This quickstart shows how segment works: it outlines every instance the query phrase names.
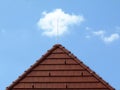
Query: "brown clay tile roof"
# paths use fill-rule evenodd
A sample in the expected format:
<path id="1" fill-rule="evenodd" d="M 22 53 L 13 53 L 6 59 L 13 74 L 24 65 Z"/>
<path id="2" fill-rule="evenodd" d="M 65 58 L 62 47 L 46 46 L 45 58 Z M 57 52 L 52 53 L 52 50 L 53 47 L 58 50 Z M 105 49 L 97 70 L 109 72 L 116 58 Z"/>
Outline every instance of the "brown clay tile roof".
<path id="1" fill-rule="evenodd" d="M 60 90 L 58 89 L 65 90 L 116 90 L 113 88 L 107 83 L 102 79 L 94 72 L 79 60 L 70 52 L 61 45 L 59 44 L 55 44 L 57 45 L 54 45 L 52 49 L 51 49 L 40 59 L 32 66 L 21 76 L 12 84 L 8 87 L 7 88 L 6 90 Z"/>

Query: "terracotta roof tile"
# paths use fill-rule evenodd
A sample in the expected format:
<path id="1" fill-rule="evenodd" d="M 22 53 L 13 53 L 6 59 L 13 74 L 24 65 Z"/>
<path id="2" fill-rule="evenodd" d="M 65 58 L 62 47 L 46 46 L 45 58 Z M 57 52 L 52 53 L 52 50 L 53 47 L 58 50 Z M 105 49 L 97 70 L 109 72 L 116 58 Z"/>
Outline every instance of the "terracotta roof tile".
<path id="1" fill-rule="evenodd" d="M 75 56 L 69 51 L 62 46 L 63 45 L 57 44 L 55 45 L 54 45 L 52 49 L 48 50 L 48 52 L 44 55 L 34 64 L 25 72 L 12 84 L 5 90 L 49 90 L 57 90 L 59 89 L 64 90 L 68 89 L 66 90 L 116 90 L 109 85 L 94 72 L 82 62 Z"/>

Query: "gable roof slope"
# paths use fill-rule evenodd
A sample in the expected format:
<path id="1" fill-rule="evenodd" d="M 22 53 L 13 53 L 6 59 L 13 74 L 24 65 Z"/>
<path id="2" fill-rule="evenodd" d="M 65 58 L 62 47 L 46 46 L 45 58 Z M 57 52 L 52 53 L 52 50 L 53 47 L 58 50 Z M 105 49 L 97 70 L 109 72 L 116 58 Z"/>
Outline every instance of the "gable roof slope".
<path id="1" fill-rule="evenodd" d="M 94 72 L 88 67 L 69 51 L 62 46 L 63 45 L 57 44 L 55 45 L 54 45 L 52 49 L 48 50 L 48 52 L 44 55 L 34 64 L 26 71 L 15 81 L 8 87 L 7 86 L 6 90 L 44 90 L 48 89 L 55 90 L 61 89 L 64 90 L 68 89 L 66 90 L 116 90 L 113 88 L 101 78 Z"/>

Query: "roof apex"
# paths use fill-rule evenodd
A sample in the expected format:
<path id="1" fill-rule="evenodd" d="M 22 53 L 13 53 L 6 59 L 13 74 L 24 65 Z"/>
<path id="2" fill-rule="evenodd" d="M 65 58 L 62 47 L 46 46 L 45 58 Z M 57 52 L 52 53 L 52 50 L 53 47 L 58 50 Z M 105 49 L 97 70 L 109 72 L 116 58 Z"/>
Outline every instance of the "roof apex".
<path id="1" fill-rule="evenodd" d="M 63 46 L 60 44 L 57 44 L 53 45 L 53 47 L 59 46 Z"/>

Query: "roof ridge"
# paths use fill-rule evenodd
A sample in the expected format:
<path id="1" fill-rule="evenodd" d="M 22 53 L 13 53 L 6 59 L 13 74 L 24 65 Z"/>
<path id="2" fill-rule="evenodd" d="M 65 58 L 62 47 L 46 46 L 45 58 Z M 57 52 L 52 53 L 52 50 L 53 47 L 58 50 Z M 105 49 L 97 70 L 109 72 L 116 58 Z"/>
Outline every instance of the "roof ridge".
<path id="1" fill-rule="evenodd" d="M 60 44 L 56 44 L 52 46 L 54 47 L 58 46 L 56 47 L 61 46 L 63 45 Z"/>

